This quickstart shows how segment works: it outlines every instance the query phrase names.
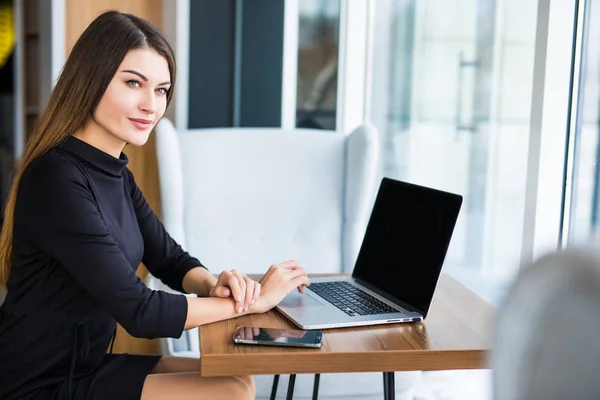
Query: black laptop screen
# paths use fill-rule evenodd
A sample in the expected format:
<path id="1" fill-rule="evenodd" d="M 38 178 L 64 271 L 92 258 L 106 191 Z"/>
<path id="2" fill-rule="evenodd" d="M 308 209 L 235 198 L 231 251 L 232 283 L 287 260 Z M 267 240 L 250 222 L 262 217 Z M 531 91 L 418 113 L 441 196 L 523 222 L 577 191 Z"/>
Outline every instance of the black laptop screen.
<path id="1" fill-rule="evenodd" d="M 354 271 L 353 276 L 381 290 L 411 306 L 425 316 L 428 312 L 462 202 L 462 196 L 393 180 L 384 177 L 380 187 Z"/>

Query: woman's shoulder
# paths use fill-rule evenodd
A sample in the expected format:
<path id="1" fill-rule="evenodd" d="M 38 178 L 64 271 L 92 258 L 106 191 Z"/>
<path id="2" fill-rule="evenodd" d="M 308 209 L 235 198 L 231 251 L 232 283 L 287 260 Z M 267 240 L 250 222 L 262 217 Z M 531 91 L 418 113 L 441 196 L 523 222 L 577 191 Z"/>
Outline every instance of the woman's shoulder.
<path id="1" fill-rule="evenodd" d="M 58 184 L 66 182 L 78 181 L 83 182 L 85 179 L 82 171 L 66 152 L 62 151 L 58 148 L 53 148 L 29 165 L 24 172 L 21 182 L 26 183 L 32 182 L 38 184 Z"/>
<path id="2" fill-rule="evenodd" d="M 54 149 L 52 149 L 30 164 L 24 172 L 19 183 L 15 212 L 15 220 L 26 215 L 37 215 L 41 212 L 58 212 L 63 213 L 66 204 L 72 204 L 74 190 L 78 193 L 89 193 L 89 187 L 83 174 L 78 168 L 76 164 L 65 155 Z"/>

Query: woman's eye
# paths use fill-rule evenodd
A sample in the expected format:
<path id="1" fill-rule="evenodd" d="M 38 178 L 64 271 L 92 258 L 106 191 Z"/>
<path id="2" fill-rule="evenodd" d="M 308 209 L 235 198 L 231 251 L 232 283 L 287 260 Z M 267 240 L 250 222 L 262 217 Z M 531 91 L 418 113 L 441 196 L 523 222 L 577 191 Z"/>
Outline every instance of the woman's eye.
<path id="1" fill-rule="evenodd" d="M 141 83 L 139 81 L 135 80 L 130 80 L 126 82 L 128 83 L 127 84 L 131 86 L 137 87 L 141 86 Z"/>
<path id="2" fill-rule="evenodd" d="M 168 90 L 164 88 L 160 88 L 156 90 L 161 94 L 162 94 L 166 95 L 168 91 Z"/>

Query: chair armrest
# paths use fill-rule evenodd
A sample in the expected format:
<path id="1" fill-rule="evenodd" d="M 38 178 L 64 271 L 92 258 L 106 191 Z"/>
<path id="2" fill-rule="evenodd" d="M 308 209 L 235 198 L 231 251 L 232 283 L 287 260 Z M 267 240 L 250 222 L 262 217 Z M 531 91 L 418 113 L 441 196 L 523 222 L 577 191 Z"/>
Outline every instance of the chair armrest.
<path id="1" fill-rule="evenodd" d="M 346 143 L 346 160 L 344 220 L 343 241 L 343 253 L 342 258 L 343 272 L 352 272 L 365 232 L 369 217 L 376 195 L 378 181 L 381 174 L 380 161 L 380 150 L 379 133 L 373 124 L 366 122 L 347 136 Z"/>

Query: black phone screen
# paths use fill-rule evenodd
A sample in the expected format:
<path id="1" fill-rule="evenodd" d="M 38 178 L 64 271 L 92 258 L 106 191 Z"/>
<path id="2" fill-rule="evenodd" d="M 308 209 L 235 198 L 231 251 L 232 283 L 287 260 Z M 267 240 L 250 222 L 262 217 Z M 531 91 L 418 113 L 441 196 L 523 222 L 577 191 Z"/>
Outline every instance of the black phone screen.
<path id="1" fill-rule="evenodd" d="M 239 327 L 236 332 L 233 339 L 235 343 L 266 345 L 281 346 L 304 347 L 321 347 L 323 333 L 320 331 L 309 331 L 293 329 L 260 328 L 256 327 Z"/>

